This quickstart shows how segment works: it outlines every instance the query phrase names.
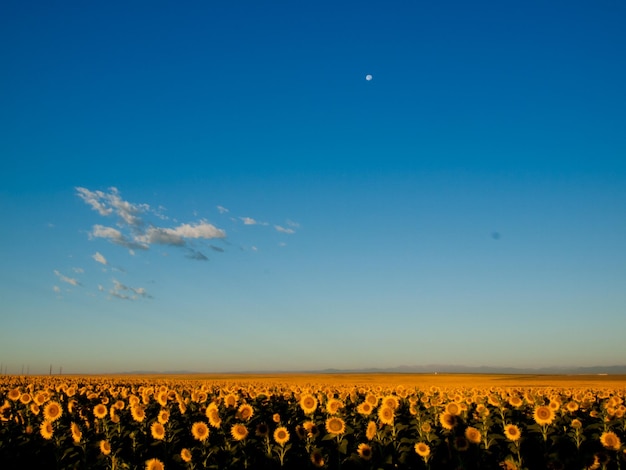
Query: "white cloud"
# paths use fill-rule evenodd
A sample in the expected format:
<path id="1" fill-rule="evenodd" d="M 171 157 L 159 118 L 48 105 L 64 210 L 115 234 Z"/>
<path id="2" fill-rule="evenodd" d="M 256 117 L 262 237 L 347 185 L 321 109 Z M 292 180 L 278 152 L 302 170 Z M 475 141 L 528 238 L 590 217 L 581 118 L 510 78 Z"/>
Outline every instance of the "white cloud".
<path id="1" fill-rule="evenodd" d="M 107 196 L 101 191 L 97 191 L 93 192 L 85 188 L 80 187 L 76 187 L 77 192 L 79 197 L 85 202 L 89 205 L 101 215 L 105 216 L 110 215 L 113 211 L 113 209 L 106 206 L 106 204 L 101 202 Z"/>
<path id="2" fill-rule="evenodd" d="M 222 206 L 218 205 L 219 206 L 216 206 L 220 214 L 227 213 L 230 211 L 226 208 Z"/>
<path id="3" fill-rule="evenodd" d="M 101 215 L 106 216 L 116 213 L 126 224 L 133 226 L 140 226 L 143 222 L 139 215 L 150 210 L 149 204 L 134 204 L 122 199 L 117 188 L 111 186 L 108 193 L 101 191 L 91 191 L 85 188 L 80 187 L 76 187 L 77 195 Z"/>
<path id="4" fill-rule="evenodd" d="M 147 244 L 159 244 L 179 246 L 184 246 L 186 243 L 182 236 L 176 233 L 175 230 L 167 228 L 150 227 L 144 235 L 137 236 L 136 239 L 142 243 Z"/>
<path id="5" fill-rule="evenodd" d="M 113 284 L 113 288 L 108 291 L 109 295 L 113 297 L 125 300 L 136 300 L 140 297 L 147 298 L 153 298 L 147 292 L 145 288 L 141 287 L 131 287 L 124 284 L 115 279 L 112 279 Z M 100 289 L 103 286 L 99 286 L 99 290 L 104 290 L 104 288 Z"/>
<path id="6" fill-rule="evenodd" d="M 149 247 L 144 243 L 139 243 L 136 241 L 131 241 L 118 230 L 114 228 L 100 225 L 94 225 L 92 231 L 89 235 L 93 238 L 103 238 L 107 239 L 111 242 L 132 249 L 141 249 L 145 250 Z"/>
<path id="7" fill-rule="evenodd" d="M 104 265 L 107 265 L 108 263 L 106 259 L 103 255 L 98 252 L 96 252 L 92 257 L 95 261 Z"/>
<path id="8" fill-rule="evenodd" d="M 57 270 L 54 270 L 54 274 L 62 281 L 72 285 L 75 286 L 81 286 L 80 282 L 76 279 L 72 278 L 70 278 L 64 275 Z"/>
<path id="9" fill-rule="evenodd" d="M 84 269 L 79 267 L 73 267 L 72 270 L 76 273 L 80 274 L 84 273 Z"/>
<path id="10" fill-rule="evenodd" d="M 174 232 L 185 238 L 197 239 L 201 238 L 204 239 L 225 238 L 227 233 L 223 230 L 217 228 L 211 224 L 203 221 L 193 225 L 187 224 L 183 224 L 176 228 Z"/>
<path id="11" fill-rule="evenodd" d="M 247 217 L 239 217 L 241 221 L 242 220 L 245 226 L 246 225 L 256 225 L 257 223 L 258 222 L 254 219 Z"/>
<path id="12" fill-rule="evenodd" d="M 286 228 L 278 225 L 274 225 L 275 229 L 279 232 L 289 234 L 294 234 L 295 232 L 296 231 L 290 228 Z"/>
<path id="13" fill-rule="evenodd" d="M 61 291 L 61 290 L 58 286 L 54 285 L 56 286 L 53 286 L 53 291 L 56 293 L 60 293 Z"/>

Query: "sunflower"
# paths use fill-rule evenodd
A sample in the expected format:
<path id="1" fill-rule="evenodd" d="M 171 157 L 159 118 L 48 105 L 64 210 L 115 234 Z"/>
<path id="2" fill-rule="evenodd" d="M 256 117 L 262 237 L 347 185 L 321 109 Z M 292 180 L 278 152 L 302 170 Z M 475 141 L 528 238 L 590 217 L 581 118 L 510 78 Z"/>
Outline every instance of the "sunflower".
<path id="1" fill-rule="evenodd" d="M 211 426 L 215 428 L 220 428 L 222 420 L 219 415 L 219 411 L 218 406 L 214 403 L 210 403 L 206 410 L 205 414 L 208 419 Z"/>
<path id="2" fill-rule="evenodd" d="M 109 441 L 105 440 L 101 440 L 99 444 L 99 447 L 102 454 L 105 455 L 105 456 L 110 454 L 111 452 L 111 447 Z"/>
<path id="3" fill-rule="evenodd" d="M 374 394 L 368 393 L 365 397 L 365 402 L 369 403 L 372 407 L 376 407 L 378 403 L 378 399 Z"/>
<path id="4" fill-rule="evenodd" d="M 145 411 L 142 405 L 135 405 L 130 407 L 131 414 L 133 418 L 136 422 L 142 422 L 145 418 Z"/>
<path id="5" fill-rule="evenodd" d="M 452 430 L 457 424 L 457 417 L 454 415 L 446 412 L 439 414 L 439 421 L 442 427 L 447 430 Z"/>
<path id="6" fill-rule="evenodd" d="M 515 441 L 519 440 L 521 436 L 521 432 L 518 426 L 517 426 L 513 424 L 507 424 L 504 428 L 504 433 L 507 439 L 512 440 L 510 441 Z"/>
<path id="7" fill-rule="evenodd" d="M 322 454 L 321 453 L 318 449 L 314 449 L 310 456 L 311 462 L 312 462 L 314 466 L 319 468 L 324 467 L 325 463 L 325 461 Z"/>
<path id="8" fill-rule="evenodd" d="M 251 418 L 254 413 L 253 407 L 249 405 L 244 403 L 244 404 L 240 405 L 237 411 L 237 414 L 239 418 L 245 421 L 247 421 Z"/>
<path id="9" fill-rule="evenodd" d="M 40 412 L 40 406 L 35 403 L 31 403 L 29 407 L 30 411 L 33 415 L 38 415 Z"/>
<path id="10" fill-rule="evenodd" d="M 371 441 L 376 435 L 377 433 L 377 426 L 375 422 L 370 420 L 368 423 L 366 430 L 366 438 Z"/>
<path id="11" fill-rule="evenodd" d="M 429 445 L 423 442 L 419 442 L 414 445 L 414 449 L 417 454 L 425 460 L 429 458 L 431 450 L 430 449 Z"/>
<path id="12" fill-rule="evenodd" d="M 164 470 L 165 466 L 164 466 L 163 462 L 156 458 L 154 458 L 146 461 L 146 467 L 145 465 L 146 470 Z"/>
<path id="13" fill-rule="evenodd" d="M 153 438 L 159 440 L 163 440 L 165 437 L 165 430 L 164 426 L 160 422 L 156 421 L 154 422 L 153 422 L 150 428 L 151 434 Z"/>
<path id="14" fill-rule="evenodd" d="M 273 422 L 276 423 L 280 423 L 281 421 L 281 417 L 279 413 L 274 413 L 272 417 Z"/>
<path id="15" fill-rule="evenodd" d="M 49 440 L 53 437 L 54 429 L 51 422 L 49 421 L 43 421 L 40 426 L 40 433 L 44 439 Z"/>
<path id="16" fill-rule="evenodd" d="M 311 438 L 315 439 L 319 434 L 319 430 L 315 423 L 311 421 L 307 421 L 303 423 L 303 427 L 307 433 L 308 437 Z"/>
<path id="17" fill-rule="evenodd" d="M 240 441 L 246 438 L 248 434 L 248 429 L 242 424 L 237 423 L 239 424 L 234 424 L 231 428 L 230 433 L 233 439 L 237 441 Z"/>
<path id="18" fill-rule="evenodd" d="M 109 409 L 110 421 L 116 424 L 120 422 L 120 419 L 118 414 L 117 413 L 116 408 L 112 407 Z"/>
<path id="19" fill-rule="evenodd" d="M 70 426 L 71 430 L 72 438 L 75 443 L 79 444 L 82 438 L 82 433 L 78 425 L 74 422 L 72 422 Z"/>
<path id="20" fill-rule="evenodd" d="M 203 422 L 196 422 L 192 425 L 191 430 L 193 438 L 197 440 L 202 442 L 206 441 L 209 435 L 209 429 L 207 425 Z"/>
<path id="21" fill-rule="evenodd" d="M 326 405 L 326 409 L 327 413 L 332 415 L 337 413 L 344 405 L 342 401 L 339 400 L 334 398 L 330 398 L 327 402 Z"/>
<path id="22" fill-rule="evenodd" d="M 226 395 L 224 399 L 224 403 L 227 408 L 235 407 L 237 403 L 237 397 L 235 394 L 229 393 L 231 394 Z"/>
<path id="23" fill-rule="evenodd" d="M 386 406 L 381 406 L 378 411 L 378 415 L 379 421 L 383 424 L 392 425 L 394 421 L 394 409 L 391 408 Z"/>
<path id="24" fill-rule="evenodd" d="M 567 411 L 572 412 L 574 412 L 578 410 L 579 408 L 579 406 L 577 402 L 573 401 L 569 401 L 566 405 L 566 407 Z"/>
<path id="25" fill-rule="evenodd" d="M 290 435 L 286 428 L 281 426 L 276 429 L 273 434 L 274 439 L 278 444 L 282 446 L 289 441 Z"/>
<path id="26" fill-rule="evenodd" d="M 11 390 L 10 390 L 8 394 L 8 398 L 12 401 L 16 401 L 20 398 L 21 394 L 19 388 L 15 388 Z"/>
<path id="27" fill-rule="evenodd" d="M 467 439 L 470 443 L 476 444 L 480 443 L 482 438 L 481 434 L 479 430 L 475 428 L 470 426 L 465 429 L 465 433 L 464 434 Z"/>
<path id="28" fill-rule="evenodd" d="M 99 404 L 94 407 L 93 412 L 94 416 L 99 419 L 100 419 L 104 418 L 107 414 L 108 412 L 106 406 L 103 404 Z"/>
<path id="29" fill-rule="evenodd" d="M 180 455 L 182 460 L 187 463 L 191 462 L 192 458 L 192 456 L 191 451 L 187 448 L 183 448 L 181 451 Z"/>
<path id="30" fill-rule="evenodd" d="M 364 416 L 368 416 L 372 413 L 373 409 L 372 405 L 366 401 L 364 401 L 357 406 L 357 412 L 360 414 Z"/>
<path id="31" fill-rule="evenodd" d="M 158 403 L 163 407 L 167 406 L 168 394 L 165 390 L 164 392 L 160 392 L 158 393 L 156 398 Z"/>
<path id="32" fill-rule="evenodd" d="M 62 407 L 57 401 L 52 401 L 45 405 L 43 412 L 44 418 L 47 422 L 48 421 L 52 422 L 60 418 L 62 414 Z"/>
<path id="33" fill-rule="evenodd" d="M 32 400 L 32 396 L 28 393 L 23 393 L 20 397 L 20 402 L 25 405 L 29 404 Z"/>
<path id="34" fill-rule="evenodd" d="M 364 460 L 370 460 L 372 456 L 372 449 L 370 445 L 366 443 L 360 443 L 357 449 L 357 452 L 360 458 Z"/>
<path id="35" fill-rule="evenodd" d="M 453 416 L 459 416 L 461 413 L 461 408 L 459 404 L 455 402 L 449 402 L 445 407 L 445 412 Z"/>
<path id="36" fill-rule="evenodd" d="M 311 414 L 317 409 L 318 402 L 316 398 L 311 394 L 304 394 L 300 399 L 299 404 L 301 408 L 306 415 Z"/>
<path id="37" fill-rule="evenodd" d="M 160 424 L 166 424 L 169 420 L 170 414 L 169 410 L 165 409 L 161 409 L 159 413 L 157 418 Z"/>
<path id="38" fill-rule="evenodd" d="M 395 411 L 399 406 L 399 400 L 397 396 L 393 395 L 388 395 L 384 397 L 383 398 L 381 404 L 382 407 L 386 407 L 390 408 Z"/>
<path id="39" fill-rule="evenodd" d="M 575 429 L 581 429 L 582 427 L 582 422 L 578 419 L 573 419 L 571 422 L 571 427 Z"/>
<path id="40" fill-rule="evenodd" d="M 508 400 L 509 405 L 515 408 L 520 408 L 523 404 L 523 400 L 517 395 L 511 395 Z"/>
<path id="41" fill-rule="evenodd" d="M 429 433 L 432 431 L 432 427 L 430 423 L 428 422 L 423 422 L 420 427 L 421 431 L 425 433 Z"/>
<path id="42" fill-rule="evenodd" d="M 46 394 L 45 393 L 40 391 L 40 392 L 37 393 L 34 398 L 35 403 L 40 406 L 44 404 L 46 402 L 47 398 Z"/>
<path id="43" fill-rule="evenodd" d="M 610 431 L 604 431 L 600 437 L 600 441 L 602 445 L 606 448 L 610 450 L 619 450 L 621 446 L 621 442 L 618 436 L 614 432 Z"/>
<path id="44" fill-rule="evenodd" d="M 536 423 L 540 425 L 550 425 L 553 421 L 555 416 L 554 412 L 552 408 L 548 406 L 539 406 L 534 409 L 533 417 Z"/>
<path id="45" fill-rule="evenodd" d="M 512 457 L 507 457 L 500 465 L 503 469 L 504 470 L 519 470 L 519 468 L 517 464 L 510 458 Z"/>
<path id="46" fill-rule="evenodd" d="M 345 425 L 344 421 L 340 418 L 336 417 L 331 417 L 326 420 L 325 425 L 326 430 L 329 434 L 340 435 L 345 433 Z"/>

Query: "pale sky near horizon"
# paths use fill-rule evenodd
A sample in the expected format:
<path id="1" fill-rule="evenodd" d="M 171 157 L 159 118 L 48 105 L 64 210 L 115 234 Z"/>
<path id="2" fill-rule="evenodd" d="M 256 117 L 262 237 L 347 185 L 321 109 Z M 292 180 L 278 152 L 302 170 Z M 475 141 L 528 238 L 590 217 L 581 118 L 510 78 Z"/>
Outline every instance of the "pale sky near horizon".
<path id="1" fill-rule="evenodd" d="M 288 2 L 110 2 L 96 4 L 9 1 L 0 6 L 0 158 L 0 364 L 10 373 L 47 373 L 50 364 L 69 373 L 184 370 L 203 372 L 385 367 L 420 364 L 447 364 L 528 367 L 626 364 L 626 58 L 625 3 L 616 1 L 580 2 Z"/>

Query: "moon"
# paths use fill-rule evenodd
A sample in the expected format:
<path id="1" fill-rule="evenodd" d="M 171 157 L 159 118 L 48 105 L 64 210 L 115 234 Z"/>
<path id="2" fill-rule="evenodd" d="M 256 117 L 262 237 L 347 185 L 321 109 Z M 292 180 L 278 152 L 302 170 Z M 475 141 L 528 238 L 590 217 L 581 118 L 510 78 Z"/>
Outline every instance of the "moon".
<path id="1" fill-rule="evenodd" d="M 367 81 L 371 81 L 373 78 L 374 77 L 370 74 L 367 74 L 365 77 L 365 78 Z"/>

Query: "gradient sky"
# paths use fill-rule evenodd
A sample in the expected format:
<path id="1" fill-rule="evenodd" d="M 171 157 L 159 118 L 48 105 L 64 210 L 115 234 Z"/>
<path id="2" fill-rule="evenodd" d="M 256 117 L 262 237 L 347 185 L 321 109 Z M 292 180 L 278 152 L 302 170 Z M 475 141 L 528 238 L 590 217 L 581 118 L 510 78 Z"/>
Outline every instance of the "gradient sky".
<path id="1" fill-rule="evenodd" d="M 378 367 L 423 364 L 449 364 L 533 367 L 625 364 L 626 356 L 626 4 L 620 1 L 438 2 L 341 1 L 63 2 L 8 0 L 0 11 L 0 321 L 0 361 L 9 373 L 47 373 L 49 367 L 75 373 L 145 370 L 240 371 Z"/>

